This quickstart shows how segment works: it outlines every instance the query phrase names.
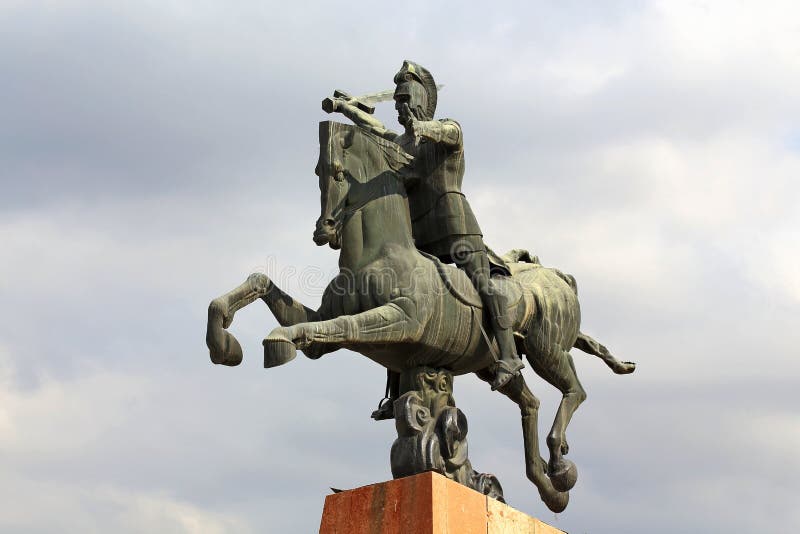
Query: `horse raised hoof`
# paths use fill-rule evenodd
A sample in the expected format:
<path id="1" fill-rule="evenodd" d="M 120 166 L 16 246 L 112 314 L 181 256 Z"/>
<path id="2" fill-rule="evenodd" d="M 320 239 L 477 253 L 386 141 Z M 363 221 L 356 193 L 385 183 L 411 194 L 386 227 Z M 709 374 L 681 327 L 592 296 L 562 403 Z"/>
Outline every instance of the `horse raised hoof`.
<path id="1" fill-rule="evenodd" d="M 555 513 L 559 513 L 565 510 L 569 502 L 569 492 L 559 492 L 552 495 L 546 495 L 539 493 L 543 501 L 550 510 Z"/>
<path id="2" fill-rule="evenodd" d="M 242 349 L 237 339 L 231 334 L 225 330 L 228 308 L 223 299 L 216 299 L 209 304 L 208 313 L 208 317 L 206 337 L 206 343 L 210 353 L 210 358 L 213 363 L 231 366 L 235 366 L 241 363 L 243 356 Z M 229 326 L 230 322 L 228 319 L 227 323 Z"/>
<path id="3" fill-rule="evenodd" d="M 571 460 L 563 459 L 559 462 L 557 470 L 548 470 L 548 476 L 554 488 L 561 492 L 566 492 L 573 488 L 577 481 L 578 474 L 576 465 Z"/>
<path id="4" fill-rule="evenodd" d="M 289 362 L 295 358 L 297 353 L 296 345 L 290 340 L 283 336 L 271 334 L 264 339 L 262 343 L 264 348 L 264 367 L 269 368 L 279 366 Z"/>
<path id="5" fill-rule="evenodd" d="M 616 362 L 612 367 L 612 371 L 616 374 L 629 374 L 634 372 L 636 368 L 636 364 L 633 362 L 624 361 L 620 362 Z"/>
<path id="6" fill-rule="evenodd" d="M 215 364 L 220 364 L 230 366 L 237 366 L 242 362 L 243 356 L 242 349 L 237 339 L 227 331 L 222 330 L 216 334 L 214 341 L 208 344 L 210 352 L 210 359 Z"/>

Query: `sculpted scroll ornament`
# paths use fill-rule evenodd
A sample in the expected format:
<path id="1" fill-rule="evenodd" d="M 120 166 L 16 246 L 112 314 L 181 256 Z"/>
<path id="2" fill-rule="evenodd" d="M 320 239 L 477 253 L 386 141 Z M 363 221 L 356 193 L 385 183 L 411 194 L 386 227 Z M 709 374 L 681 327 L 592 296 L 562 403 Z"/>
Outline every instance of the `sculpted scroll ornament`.
<path id="1" fill-rule="evenodd" d="M 395 422 L 398 436 L 391 449 L 391 467 L 394 478 L 409 476 L 427 471 L 434 471 L 500 501 L 504 502 L 501 484 L 494 475 L 476 472 L 468 459 L 468 447 L 466 437 L 468 429 L 466 417 L 456 406 L 452 395 L 453 377 L 449 371 L 422 367 L 412 369 L 401 374 L 401 382 L 411 383 L 411 389 L 401 395 L 394 403 Z"/>

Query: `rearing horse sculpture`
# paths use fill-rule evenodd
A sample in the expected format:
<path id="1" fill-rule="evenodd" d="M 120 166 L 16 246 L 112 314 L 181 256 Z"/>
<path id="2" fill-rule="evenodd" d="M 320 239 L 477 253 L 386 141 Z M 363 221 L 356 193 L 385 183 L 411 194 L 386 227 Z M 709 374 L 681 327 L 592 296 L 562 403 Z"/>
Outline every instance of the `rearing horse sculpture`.
<path id="1" fill-rule="evenodd" d="M 471 373 L 490 383 L 494 376 L 491 342 L 482 332 L 483 311 L 480 299 L 464 273 L 422 254 L 414 247 L 405 186 L 415 177 L 405 174 L 412 158 L 397 145 L 352 125 L 327 121 L 320 123 L 320 158 L 316 168 L 321 192 L 321 213 L 314 235 L 315 244 L 340 249 L 339 275 L 326 287 L 319 310 L 311 310 L 285 294 L 264 274 L 254 272 L 242 285 L 212 302 L 209 308 L 207 342 L 214 364 L 238 365 L 243 355 L 238 341 L 227 330 L 237 310 L 261 297 L 281 324 L 263 340 L 265 368 L 291 362 L 299 348 L 312 359 L 340 348 L 353 349 L 396 373 L 420 366 L 444 369 L 456 375 Z M 521 411 L 527 476 L 536 486 L 544 503 L 554 512 L 560 512 L 568 505 L 568 493 L 577 479 L 577 467 L 563 456 L 568 452 L 565 430 L 576 408 L 586 398 L 568 349 L 575 347 L 600 357 L 618 374 L 633 372 L 635 365 L 617 360 L 604 347 L 579 331 L 580 311 L 573 278 L 535 263 L 512 263 L 513 276 L 498 279 L 498 286 L 506 293 L 520 354 L 525 354 L 535 372 L 562 392 L 562 400 L 547 440 L 550 456 L 547 462 L 540 455 L 537 421 L 539 402 L 519 374 L 499 390 L 517 404 Z"/>

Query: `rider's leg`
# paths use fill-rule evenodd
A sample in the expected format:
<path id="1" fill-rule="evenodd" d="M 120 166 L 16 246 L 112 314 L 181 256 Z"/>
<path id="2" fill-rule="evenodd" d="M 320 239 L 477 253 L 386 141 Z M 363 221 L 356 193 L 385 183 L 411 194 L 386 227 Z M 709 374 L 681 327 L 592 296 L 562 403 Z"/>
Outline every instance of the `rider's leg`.
<path id="1" fill-rule="evenodd" d="M 512 318 L 508 313 L 506 299 L 497 289 L 490 277 L 488 256 L 484 250 L 461 253 L 453 257 L 457 265 L 464 270 L 472 281 L 481 298 L 485 310 L 490 316 L 493 332 L 497 341 L 500 352 L 497 363 L 497 373 L 492 385 L 493 390 L 500 388 L 522 369 L 524 365 L 517 354 L 512 328 Z"/>
<path id="2" fill-rule="evenodd" d="M 495 390 L 502 386 L 522 369 L 524 365 L 517 354 L 510 316 L 507 313 L 506 298 L 493 290 L 488 297 L 483 299 L 488 306 L 488 310 L 493 320 L 493 327 L 500 351 L 497 378 L 492 384 L 492 389 Z"/>

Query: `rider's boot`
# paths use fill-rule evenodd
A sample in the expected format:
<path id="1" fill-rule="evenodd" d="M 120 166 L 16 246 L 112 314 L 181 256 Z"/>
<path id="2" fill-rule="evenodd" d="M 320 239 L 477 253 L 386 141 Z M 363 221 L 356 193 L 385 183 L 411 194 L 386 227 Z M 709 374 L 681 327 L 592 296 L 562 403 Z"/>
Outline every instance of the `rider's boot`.
<path id="1" fill-rule="evenodd" d="M 394 401 L 399 397 L 399 373 L 394 372 L 387 369 L 387 379 L 385 396 L 380 402 L 377 410 L 373 411 L 371 415 L 371 418 L 377 421 L 390 419 L 394 419 Z"/>
<path id="2" fill-rule="evenodd" d="M 503 386 L 523 369 L 524 365 L 520 357 L 517 355 L 512 330 L 509 328 L 499 328 L 495 327 L 495 335 L 500 351 L 499 359 L 496 363 L 496 374 L 491 386 L 492 390 L 497 390 Z"/>
<path id="3" fill-rule="evenodd" d="M 502 387 L 512 378 L 519 373 L 524 366 L 516 351 L 516 347 L 513 335 L 511 317 L 505 313 L 504 299 L 495 292 L 490 298 L 489 314 L 491 314 L 492 324 L 499 349 L 499 358 L 496 363 L 496 374 L 491 386 L 492 390 L 496 390 Z"/>

